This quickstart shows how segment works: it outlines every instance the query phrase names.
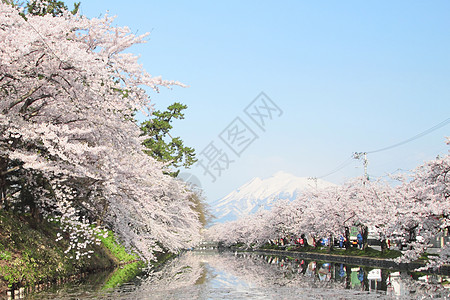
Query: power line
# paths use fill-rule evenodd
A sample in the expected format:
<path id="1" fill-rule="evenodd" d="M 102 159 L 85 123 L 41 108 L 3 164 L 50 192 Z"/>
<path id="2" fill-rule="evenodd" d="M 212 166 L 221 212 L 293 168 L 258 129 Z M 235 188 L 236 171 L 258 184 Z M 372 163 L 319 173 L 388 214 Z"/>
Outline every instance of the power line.
<path id="1" fill-rule="evenodd" d="M 364 157 L 365 177 L 369 178 L 368 177 L 367 170 L 368 159 L 367 161 L 367 154 L 371 154 L 388 150 L 405 144 L 420 138 L 450 123 L 450 118 L 447 119 L 428 129 L 410 138 L 398 143 L 386 147 L 371 151 L 363 152 L 355 152 L 353 155 L 330 172 L 316 178 L 323 178 L 331 175 L 341 170 L 347 166 L 351 163 L 353 159 L 360 159 Z"/>
<path id="2" fill-rule="evenodd" d="M 317 177 L 318 178 L 320 179 L 331 175 L 337 172 L 346 167 L 350 164 L 352 163 L 353 157 L 354 156 L 350 156 L 349 158 L 339 165 L 334 169 L 328 173 L 325 174 L 321 176 Z"/>
<path id="3" fill-rule="evenodd" d="M 368 151 L 365 153 L 370 154 L 375 153 L 392 149 L 393 148 L 400 146 L 415 140 L 432 132 L 450 123 L 450 118 L 448 118 L 440 123 L 428 129 L 423 132 L 416 135 L 408 139 L 390 146 L 371 151 Z"/>

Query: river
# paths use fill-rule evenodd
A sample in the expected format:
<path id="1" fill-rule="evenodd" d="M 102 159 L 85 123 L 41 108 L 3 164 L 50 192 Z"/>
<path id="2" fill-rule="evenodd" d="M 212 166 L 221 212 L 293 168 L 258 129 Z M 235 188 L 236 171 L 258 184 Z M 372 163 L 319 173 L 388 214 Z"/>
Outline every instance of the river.
<path id="1" fill-rule="evenodd" d="M 62 285 L 28 295 L 29 299 L 421 299 L 431 297 L 450 299 L 450 290 L 440 283 L 449 280 L 448 276 L 418 274 L 335 263 L 323 262 L 265 255 L 261 253 L 241 253 L 209 251 L 188 251 L 168 262 L 164 266 L 148 275 L 136 278 L 132 281 L 111 289 L 102 289 L 102 274 L 97 274 L 80 282 Z"/>

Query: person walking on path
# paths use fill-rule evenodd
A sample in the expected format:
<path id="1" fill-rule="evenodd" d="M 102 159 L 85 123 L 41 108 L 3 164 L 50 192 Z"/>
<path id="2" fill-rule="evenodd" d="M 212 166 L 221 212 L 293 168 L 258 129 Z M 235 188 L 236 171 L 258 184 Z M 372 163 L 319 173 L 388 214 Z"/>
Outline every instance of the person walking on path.
<path id="1" fill-rule="evenodd" d="M 358 247 L 361 249 L 362 249 L 363 239 L 362 235 L 360 234 L 362 233 L 358 233 L 357 238 Z"/>

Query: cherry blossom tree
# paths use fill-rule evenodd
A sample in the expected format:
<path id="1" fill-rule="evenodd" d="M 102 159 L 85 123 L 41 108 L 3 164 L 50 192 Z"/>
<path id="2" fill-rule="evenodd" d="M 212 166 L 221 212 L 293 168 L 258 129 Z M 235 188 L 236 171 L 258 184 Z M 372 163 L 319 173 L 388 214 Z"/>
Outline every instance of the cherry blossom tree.
<path id="1" fill-rule="evenodd" d="M 428 247 L 432 238 L 439 234 L 447 233 L 450 225 L 450 218 L 449 220 L 450 208 L 449 198 L 450 192 L 450 180 L 449 176 L 450 168 L 450 154 L 425 163 L 415 169 L 411 180 L 407 182 L 398 189 L 402 197 L 398 197 L 397 211 L 396 218 L 393 220 L 396 230 L 402 233 L 407 237 L 409 248 L 398 261 L 409 261 L 418 258 L 423 251 Z M 447 243 L 440 251 L 438 257 L 431 257 L 427 267 L 431 267 L 436 268 L 443 264 L 448 264 L 450 261 L 449 252 L 449 246 Z M 449 141 L 447 137 L 447 145 Z"/>
<path id="2" fill-rule="evenodd" d="M 72 231 L 84 227 L 89 218 L 83 220 L 80 212 L 84 211 L 112 227 L 126 245 L 137 250 L 144 259 L 154 259 L 153 251 L 163 249 L 174 251 L 194 245 L 200 239 L 198 215 L 193 209 L 185 185 L 162 173 L 168 171 L 167 166 L 143 153 L 141 132 L 134 120 L 134 113 L 139 110 L 144 112 L 152 110 L 145 87 L 158 91 L 160 87 L 184 86 L 180 83 L 152 76 L 146 72 L 138 62 L 138 57 L 123 51 L 135 44 L 145 42 L 146 34 L 137 37 L 126 27 L 113 27 L 113 18 L 108 16 L 90 19 L 63 10 L 59 16 L 47 15 L 40 16 L 28 15 L 25 19 L 19 14 L 22 9 L 0 2 L 0 179 L 2 202 L 7 203 L 14 198 L 6 189 L 7 177 L 18 171 L 29 174 L 30 183 L 35 185 L 38 177 L 42 182 L 34 191 L 36 204 L 41 211 L 57 217 L 60 222 L 68 222 Z M 80 231 L 86 233 L 85 239 L 92 235 L 88 230 Z"/>
<path id="3" fill-rule="evenodd" d="M 382 242 L 382 251 L 387 249 L 386 240 L 405 237 L 408 248 L 397 261 L 402 262 L 409 262 L 418 258 L 430 245 L 431 239 L 437 235 L 447 233 L 450 225 L 449 177 L 450 167 L 450 156 L 447 155 L 425 163 L 414 170 L 410 176 L 403 175 L 400 182 L 396 184 L 379 179 L 370 181 L 362 177 L 353 179 L 337 187 L 302 192 L 294 201 L 280 200 L 274 204 L 269 211 L 260 211 L 256 214 L 228 223 L 213 226 L 208 233 L 208 238 L 229 244 L 244 243 L 249 247 L 262 245 L 268 240 L 281 238 L 289 235 L 298 236 L 308 234 L 313 237 L 328 237 L 332 239 L 343 233 L 349 240 L 348 226 L 360 226 L 362 235 L 365 235 L 364 244 L 366 249 L 368 229 Z M 438 257 L 432 257 L 425 268 L 436 268 L 450 262 L 450 245 L 445 245 L 440 251 Z"/>

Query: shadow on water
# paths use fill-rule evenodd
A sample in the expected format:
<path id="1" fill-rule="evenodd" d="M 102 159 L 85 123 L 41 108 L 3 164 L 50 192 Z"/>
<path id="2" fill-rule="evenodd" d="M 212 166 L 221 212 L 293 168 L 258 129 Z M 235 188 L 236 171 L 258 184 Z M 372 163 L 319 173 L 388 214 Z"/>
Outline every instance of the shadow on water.
<path id="1" fill-rule="evenodd" d="M 183 254 L 167 262 L 160 268 L 142 277 L 131 278 L 123 275 L 118 276 L 128 281 L 115 287 L 105 288 L 115 275 L 102 273 L 86 278 L 83 282 L 62 286 L 57 286 L 48 290 L 30 295 L 32 299 L 185 299 L 259 299 L 282 299 L 286 298 L 307 299 L 409 299 L 433 297 L 445 298 L 450 296 L 450 290 L 445 287 L 449 280 L 448 276 L 381 269 L 320 261 L 297 259 L 290 257 L 267 255 L 260 253 L 242 253 L 206 251 L 192 251 Z"/>

